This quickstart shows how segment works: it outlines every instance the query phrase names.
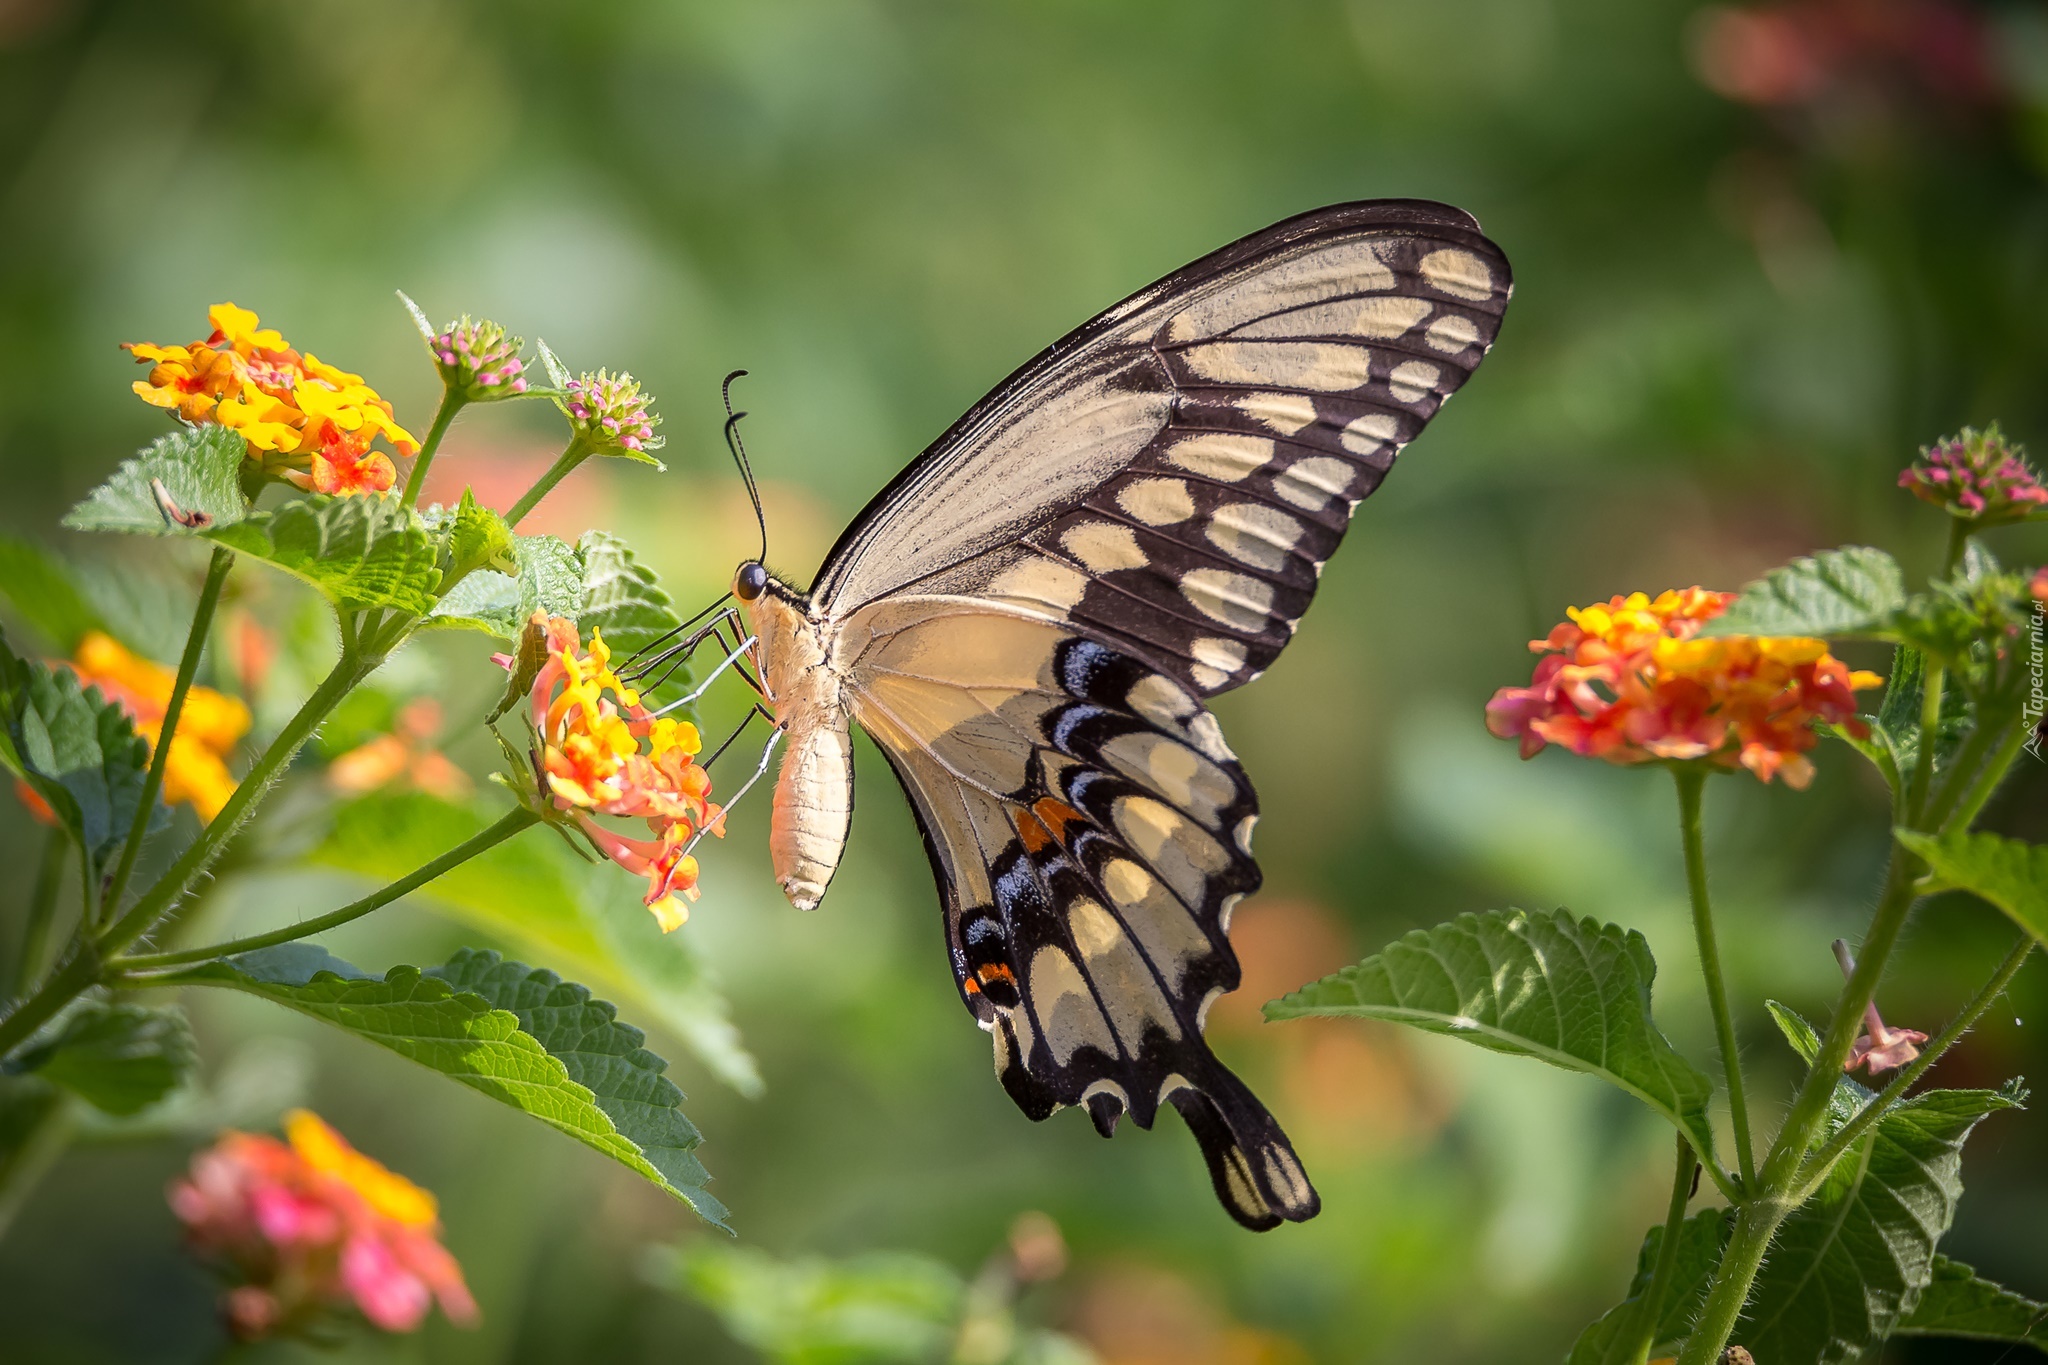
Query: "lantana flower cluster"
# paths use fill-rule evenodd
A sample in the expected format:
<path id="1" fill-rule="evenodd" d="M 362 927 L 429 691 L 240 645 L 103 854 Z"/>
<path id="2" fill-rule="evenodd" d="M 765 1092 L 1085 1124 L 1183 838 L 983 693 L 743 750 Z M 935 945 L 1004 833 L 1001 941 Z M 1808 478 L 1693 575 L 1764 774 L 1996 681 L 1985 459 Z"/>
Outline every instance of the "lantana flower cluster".
<path id="1" fill-rule="evenodd" d="M 1923 449 L 1921 457 L 1899 475 L 1899 484 L 1924 501 L 1970 520 L 1988 522 L 2018 520 L 2048 506 L 2048 489 L 2026 459 L 2022 447 L 2005 441 L 1995 424 L 1983 432 L 1965 427 L 1960 435 Z"/>
<path id="2" fill-rule="evenodd" d="M 1620 764 L 1699 759 L 1730 769 L 1739 765 L 1767 783 L 1780 774 L 1792 788 L 1805 788 L 1815 772 L 1806 754 L 1818 744 L 1815 723 L 1832 724 L 1863 737 L 1868 727 L 1858 718 L 1854 692 L 1881 684 L 1876 674 L 1849 670 L 1819 639 L 1739 636 L 1698 638 L 1704 624 L 1725 612 L 1735 595 L 1693 588 L 1650 596 L 1638 593 L 1568 612 L 1569 619 L 1529 647 L 1543 656 L 1528 687 L 1500 689 L 1487 707 L 1487 727 L 1497 737 L 1518 739 L 1525 759 L 1554 742 L 1582 755 Z"/>
<path id="3" fill-rule="evenodd" d="M 702 741 L 694 724 L 654 715 L 610 667 L 610 648 L 596 630 L 586 650 L 574 622 L 536 613 L 527 629 L 542 634 L 547 655 L 530 689 L 530 720 L 539 745 L 535 765 L 548 797 L 604 855 L 648 882 L 644 902 L 667 933 L 688 919 L 683 899 L 697 899 L 698 863 L 684 849 L 698 830 L 723 835 L 723 812 L 709 800 L 711 777 L 695 760 Z M 627 838 L 600 822 L 598 816 L 645 819 L 652 838 Z"/>
<path id="4" fill-rule="evenodd" d="M 396 480 L 391 457 L 370 447 L 382 435 L 403 455 L 417 454 L 418 442 L 396 422 L 392 407 L 358 376 L 290 348 L 277 330 L 260 328 L 258 315 L 227 302 L 209 309 L 210 335 L 185 345 L 124 344 L 137 360 L 153 365 L 148 378 L 133 385 L 134 391 L 150 404 L 175 411 L 188 423 L 215 423 L 243 435 L 253 452 L 273 452 L 278 459 L 264 462 L 301 486 L 321 493 L 344 494 L 387 491 Z"/>
<path id="5" fill-rule="evenodd" d="M 195 1249 L 219 1260 L 238 1282 L 222 1298 L 230 1329 L 243 1340 L 302 1333 L 354 1305 L 369 1322 L 387 1332 L 417 1329 L 436 1300 L 451 1321 L 471 1325 L 478 1316 L 458 1263 L 440 1242 L 437 1203 L 430 1193 L 359 1152 L 319 1117 L 300 1109 L 285 1116 L 286 1139 L 231 1131 L 195 1157 L 188 1174 L 170 1187 L 168 1199 Z"/>
<path id="6" fill-rule="evenodd" d="M 569 381 L 562 405 L 582 436 L 597 450 L 615 449 L 642 455 L 660 448 L 665 442 L 653 432 L 661 420 L 651 412 L 652 398 L 630 374 L 600 370 Z"/>
<path id="7" fill-rule="evenodd" d="M 520 354 L 525 342 L 494 322 L 475 320 L 465 315 L 430 339 L 429 346 L 445 384 L 471 402 L 524 395 L 528 387 Z"/>

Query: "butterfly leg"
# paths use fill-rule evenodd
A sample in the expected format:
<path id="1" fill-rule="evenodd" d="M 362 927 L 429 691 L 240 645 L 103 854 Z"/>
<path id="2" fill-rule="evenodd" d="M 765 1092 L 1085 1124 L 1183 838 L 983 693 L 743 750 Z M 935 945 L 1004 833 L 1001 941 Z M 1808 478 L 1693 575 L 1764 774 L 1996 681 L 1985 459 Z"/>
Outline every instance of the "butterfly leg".
<path id="1" fill-rule="evenodd" d="M 776 726 L 763 750 L 756 768 L 722 807 L 722 813 L 728 813 L 766 773 L 771 763 L 774 753 L 784 738 L 783 728 Z M 683 851 L 686 855 L 691 852 L 709 830 L 705 829 L 696 832 L 686 844 Z"/>
<path id="2" fill-rule="evenodd" d="M 723 648 L 726 644 L 722 629 L 729 624 L 737 631 L 741 624 L 737 609 L 725 606 L 708 622 L 673 643 L 663 644 L 682 632 L 683 628 L 672 631 L 637 652 L 621 672 L 622 679 L 649 691 L 666 682 L 676 669 L 686 664 L 705 641 L 716 639 Z"/>
<path id="3" fill-rule="evenodd" d="M 717 678 L 740 661 L 758 642 L 758 637 L 750 635 L 728 653 L 721 662 L 704 680 L 701 684 L 685 696 L 654 710 L 653 715 L 660 716 L 692 704 L 703 696 Z"/>

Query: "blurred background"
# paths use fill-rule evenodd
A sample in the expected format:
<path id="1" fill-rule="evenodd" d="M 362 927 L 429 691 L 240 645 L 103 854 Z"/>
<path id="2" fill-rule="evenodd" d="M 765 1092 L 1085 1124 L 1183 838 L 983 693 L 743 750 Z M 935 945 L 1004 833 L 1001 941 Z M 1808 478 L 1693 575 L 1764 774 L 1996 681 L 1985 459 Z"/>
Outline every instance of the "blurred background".
<path id="1" fill-rule="evenodd" d="M 1258 1023 L 1258 1003 L 1461 910 L 1558 904 L 1641 929 L 1658 954 L 1663 1027 L 1704 1066 L 1714 1057 L 1685 914 L 1669 782 L 1491 741 L 1480 709 L 1567 605 L 1666 585 L 1732 588 L 1787 556 L 1851 540 L 1889 545 L 1924 573 L 1944 528 L 1893 483 L 1917 446 L 1971 422 L 2048 446 L 2048 13 L 1958 0 L 1793 0 L 1731 10 L 1665 0 L 1195 0 L 1158 4 L 464 0 L 222 0 L 206 6 L 0 0 L 0 530 L 94 562 L 131 643 L 170 658 L 198 570 L 123 572 L 129 550 L 56 531 L 56 517 L 161 426 L 117 342 L 201 336 L 207 305 L 228 298 L 380 388 L 418 432 L 439 390 L 394 288 L 441 321 L 467 311 L 544 339 L 574 368 L 629 368 L 658 395 L 669 468 L 585 467 L 523 529 L 615 529 L 657 565 L 686 613 L 718 592 L 755 533 L 719 436 L 718 379 L 735 367 L 779 571 L 805 582 L 844 520 L 958 413 L 1037 348 L 1151 279 L 1266 223 L 1334 200 L 1419 195 L 1472 210 L 1516 264 L 1518 295 L 1492 359 L 1362 512 L 1296 645 L 1263 681 L 1216 706 L 1262 795 L 1265 889 L 1236 918 L 1246 986 L 1214 1011 L 1210 1034 L 1291 1131 L 1325 1201 L 1319 1220 L 1253 1237 L 1226 1220 L 1178 1119 L 1103 1143 L 1075 1113 L 1033 1126 L 1011 1107 L 948 977 L 929 872 L 893 780 L 864 746 L 853 851 L 821 911 L 793 912 L 771 885 L 757 811 L 705 858 L 704 897 L 680 934 L 661 940 L 622 873 L 595 892 L 629 908 L 618 957 L 671 971 L 625 1012 L 673 1064 L 742 1247 L 776 1261 L 692 1262 L 722 1236 L 594 1153 L 384 1052 L 245 999 L 192 999 L 215 1114 L 258 1128 L 305 1100 L 372 1154 L 436 1191 L 485 1325 L 351 1347 L 351 1358 L 462 1362 L 848 1360 L 766 1310 L 762 1277 L 832 1273 L 802 1258 L 872 1257 L 957 1291 L 1034 1210 L 1065 1235 L 1065 1264 L 1022 1307 L 1115 1365 L 1551 1361 L 1620 1294 L 1668 1183 L 1668 1134 L 1594 1081 L 1379 1027 Z M 185 1255 L 161 1192 L 213 1127 L 172 1117 L 68 1152 L 0 1240 L 0 1334 L 9 1361 L 205 1361 L 222 1349 L 209 1280 Z M 1840 981 L 1827 942 L 1859 931 L 1887 848 L 1880 787 L 1854 754 L 1830 746 L 1811 791 L 1714 783 L 1709 834 L 1740 1030 L 1771 1123 L 1795 1080 L 1763 998 L 1822 1016 Z M 2048 1115 L 1993 1117 L 1972 1141 L 1951 1253 L 2037 1297 L 2048 1296 Z M 1933 1030 L 1973 990 L 2010 941 L 1998 915 L 1954 897 L 1922 910 L 1882 997 L 1887 1021 Z M 499 684 L 481 636 L 411 647 L 379 682 L 388 709 L 431 695 L 447 752 L 480 780 L 497 753 L 475 724 Z M 559 447 L 558 418 L 539 402 L 470 411 L 451 435 L 435 490 L 506 505 Z M 248 864 L 224 868 L 193 933 L 247 932 L 337 904 L 362 883 L 265 863 L 296 838 L 289 792 Z M 2048 972 L 2037 961 L 1940 1074 L 1958 1085 L 2048 1071 Z M 419 897 L 332 937 L 335 951 L 376 970 L 481 942 L 489 914 Z M 0 954 L 12 953 L 40 831 L 0 812 Z M 2048 838 L 2048 768 L 2028 762 L 1988 822 Z M 304 604 L 250 570 L 227 616 L 287 622 Z M 284 666 L 257 684 L 259 725 L 305 686 Z M 2009 563 L 2048 559 L 2037 527 L 1994 541 Z M 736 690 L 706 712 L 714 736 L 741 708 Z M 218 649 L 212 680 L 233 687 L 237 652 Z M 1949 1343 L 1897 1359 L 1975 1359 Z"/>

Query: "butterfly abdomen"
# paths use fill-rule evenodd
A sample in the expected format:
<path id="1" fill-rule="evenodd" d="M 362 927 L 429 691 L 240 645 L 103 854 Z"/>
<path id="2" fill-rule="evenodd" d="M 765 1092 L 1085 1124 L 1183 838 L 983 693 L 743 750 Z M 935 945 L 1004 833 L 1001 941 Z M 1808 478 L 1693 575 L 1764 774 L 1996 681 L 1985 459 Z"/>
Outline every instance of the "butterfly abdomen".
<path id="1" fill-rule="evenodd" d="M 788 590 L 777 584 L 746 607 L 761 644 L 762 678 L 787 744 L 775 790 L 770 831 L 771 863 L 779 884 L 794 907 L 807 911 L 818 906 L 840 861 L 850 826 L 853 775 L 849 717 L 845 707 L 843 679 L 825 655 L 817 625 Z"/>

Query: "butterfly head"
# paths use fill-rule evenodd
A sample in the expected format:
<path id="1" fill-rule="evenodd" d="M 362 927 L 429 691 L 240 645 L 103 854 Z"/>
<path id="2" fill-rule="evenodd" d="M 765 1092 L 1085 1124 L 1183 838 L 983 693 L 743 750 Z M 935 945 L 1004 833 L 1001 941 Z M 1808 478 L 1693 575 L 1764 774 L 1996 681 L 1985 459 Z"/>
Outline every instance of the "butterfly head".
<path id="1" fill-rule="evenodd" d="M 770 576 L 762 563 L 757 560 L 750 560 L 740 564 L 733 581 L 733 594 L 743 604 L 757 601 L 769 588 Z"/>

